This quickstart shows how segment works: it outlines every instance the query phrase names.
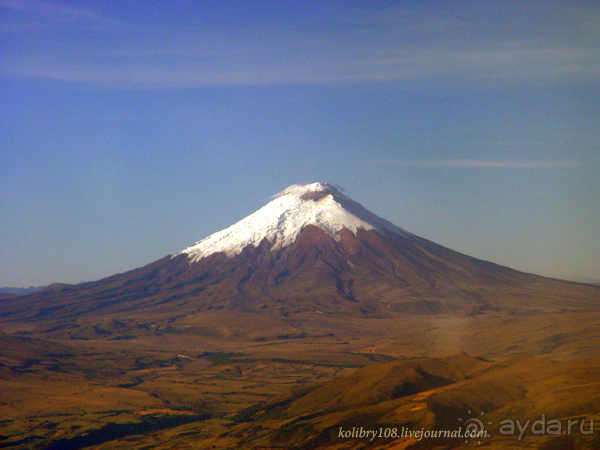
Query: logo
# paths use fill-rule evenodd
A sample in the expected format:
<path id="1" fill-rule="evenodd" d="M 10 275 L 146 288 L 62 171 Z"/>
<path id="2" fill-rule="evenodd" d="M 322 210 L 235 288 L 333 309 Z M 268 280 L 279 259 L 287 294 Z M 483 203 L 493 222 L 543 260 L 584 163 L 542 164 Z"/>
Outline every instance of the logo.
<path id="1" fill-rule="evenodd" d="M 483 410 L 479 415 L 479 417 L 471 417 L 465 420 L 458 418 L 458 422 L 464 422 L 463 425 L 465 426 L 464 437 L 466 435 L 465 444 L 468 444 L 470 439 L 476 439 L 477 445 L 481 444 L 480 438 L 487 437 L 491 436 L 487 432 L 484 424 L 481 418 L 484 414 Z M 467 410 L 468 414 L 472 416 L 472 410 Z M 491 421 L 486 424 L 488 425 L 492 425 Z"/>

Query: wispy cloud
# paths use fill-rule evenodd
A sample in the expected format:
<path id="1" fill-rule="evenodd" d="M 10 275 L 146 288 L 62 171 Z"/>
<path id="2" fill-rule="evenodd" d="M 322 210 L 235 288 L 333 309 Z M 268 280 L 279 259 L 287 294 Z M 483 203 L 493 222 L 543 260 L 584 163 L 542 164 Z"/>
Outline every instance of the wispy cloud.
<path id="1" fill-rule="evenodd" d="M 479 86 L 548 84 L 582 80 L 595 80 L 600 74 L 600 47 L 597 28 L 587 27 L 585 37 L 577 38 L 577 27 L 563 22 L 563 33 L 558 38 L 547 31 L 547 19 L 536 17 L 514 29 L 504 30 L 498 23 L 498 13 L 474 8 L 471 14 L 443 14 L 434 9 L 413 11 L 403 7 L 366 11 L 367 7 L 335 8 L 326 18 L 302 17 L 290 27 L 282 18 L 268 25 L 250 20 L 234 27 L 231 23 L 216 24 L 209 29 L 172 27 L 120 30 L 117 37 L 113 31 L 118 20 L 95 10 L 78 5 L 57 3 L 46 0 L 0 0 L 0 6 L 20 13 L 27 18 L 18 23 L 49 28 L 48 23 L 78 25 L 79 30 L 105 30 L 103 34 L 91 39 L 84 33 L 80 36 L 75 31 L 67 36 L 49 31 L 47 40 L 7 52 L 3 57 L 3 72 L 12 75 L 75 82 L 121 89 L 155 89 L 239 85 L 367 83 L 396 82 L 417 85 L 457 84 Z M 120 55 L 111 59 L 101 54 Z"/>
<path id="2" fill-rule="evenodd" d="M 375 165 L 393 167 L 418 168 L 451 169 L 546 169 L 573 168 L 582 167 L 584 163 L 575 161 L 509 161 L 491 160 L 469 159 L 441 160 L 432 160 L 430 161 L 424 160 L 388 159 L 370 160 L 369 163 Z"/>
<path id="3" fill-rule="evenodd" d="M 0 7 L 15 14 L 19 15 L 10 21 L 6 20 L 1 29 L 6 32 L 45 30 L 49 30 L 55 27 L 70 26 L 79 26 L 99 30 L 104 30 L 123 25 L 121 21 L 89 8 L 66 3 L 58 3 L 45 0 L 0 0 Z"/>
<path id="4" fill-rule="evenodd" d="M 478 141 L 478 145 L 482 145 L 500 147 L 512 147 L 517 148 L 536 147 L 540 147 L 544 143 L 537 141 L 510 140 L 500 140 L 494 141 L 487 140 L 483 141 Z"/>
<path id="5" fill-rule="evenodd" d="M 364 59 L 347 56 L 337 56 L 337 62 L 324 56 L 307 61 L 284 50 L 269 58 L 264 57 L 264 49 L 252 56 L 252 49 L 238 60 L 230 58 L 231 50 L 206 59 L 206 52 L 179 50 L 173 54 L 157 48 L 153 53 L 147 49 L 114 51 L 123 55 L 118 58 L 95 58 L 93 54 L 74 59 L 72 54 L 48 53 L 36 56 L 16 55 L 10 60 L 5 60 L 7 71 L 12 74 L 109 86 L 115 88 L 171 88 L 225 85 L 320 84 L 378 82 L 441 83 L 496 86 L 504 83 L 528 84 L 550 84 L 571 80 L 585 80 L 600 75 L 600 52 L 567 48 L 529 51 L 521 50 L 495 52 L 488 50 L 448 53 L 425 51 L 393 58 L 385 57 Z M 316 55 L 316 51 L 307 48 L 305 53 Z"/>

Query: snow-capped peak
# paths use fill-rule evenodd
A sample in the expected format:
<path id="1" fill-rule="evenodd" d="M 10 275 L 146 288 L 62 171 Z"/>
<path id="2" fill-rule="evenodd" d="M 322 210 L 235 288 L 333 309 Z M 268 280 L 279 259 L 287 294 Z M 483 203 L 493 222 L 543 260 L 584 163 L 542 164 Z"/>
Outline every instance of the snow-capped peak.
<path id="1" fill-rule="evenodd" d="M 409 238 L 409 233 L 368 211 L 361 205 L 342 194 L 339 187 L 326 183 L 294 184 L 273 197 L 274 199 L 262 208 L 228 228 L 213 234 L 180 252 L 180 254 L 187 254 L 191 261 L 197 261 L 211 254 L 222 252 L 229 256 L 238 254 L 249 245 L 257 246 L 265 238 L 273 244 L 271 249 L 279 249 L 294 243 L 301 230 L 307 225 L 315 225 L 327 232 L 335 239 L 339 239 L 339 231 L 345 227 L 355 233 L 358 229 L 375 230 L 382 234 L 392 232 Z"/>

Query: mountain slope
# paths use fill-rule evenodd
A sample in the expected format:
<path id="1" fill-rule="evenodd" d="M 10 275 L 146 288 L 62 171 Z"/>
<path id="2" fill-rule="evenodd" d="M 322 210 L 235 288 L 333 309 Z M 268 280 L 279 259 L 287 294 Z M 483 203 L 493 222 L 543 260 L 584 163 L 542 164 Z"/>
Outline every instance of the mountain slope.
<path id="1" fill-rule="evenodd" d="M 76 286 L 54 285 L 26 296 L 6 299 L 0 302 L 0 316 L 5 320 L 59 319 L 100 314 L 127 314 L 144 312 L 154 315 L 188 314 L 211 309 L 239 310 L 286 317 L 304 313 L 337 313 L 374 317 L 396 314 L 477 314 L 490 310 L 503 310 L 513 313 L 528 313 L 532 311 L 586 310 L 599 308 L 600 287 L 551 279 L 524 273 L 467 256 L 416 236 L 375 215 L 344 195 L 334 186 L 321 182 L 307 185 L 294 185 L 284 191 L 263 208 L 229 228 L 214 234 L 178 253 L 132 271 Z"/>
<path id="2" fill-rule="evenodd" d="M 198 444 L 198 448 L 247 448 L 344 449 L 367 448 L 385 449 L 408 448 L 470 448 L 482 444 L 491 449 L 522 448 L 597 448 L 598 439 L 592 435 L 600 404 L 598 396 L 600 365 L 597 360 L 575 361 L 551 361 L 530 356 L 514 357 L 496 363 L 460 353 L 444 357 L 394 361 L 382 364 L 368 365 L 348 376 L 302 389 L 245 410 L 236 417 L 238 424 L 219 436 Z M 488 436 L 477 440 L 453 437 L 422 439 L 409 434 L 402 435 L 401 430 L 459 430 L 463 432 L 467 429 L 488 430 Z M 562 426 L 562 432 L 539 433 L 541 420 Z M 352 434 L 352 429 L 376 431 L 375 436 Z M 504 425 L 506 420 L 520 421 L 521 430 Z M 565 441 L 569 419 L 577 425 Z M 396 436 L 378 434 L 379 430 L 397 430 Z M 342 435 L 339 430 L 349 431 Z"/>

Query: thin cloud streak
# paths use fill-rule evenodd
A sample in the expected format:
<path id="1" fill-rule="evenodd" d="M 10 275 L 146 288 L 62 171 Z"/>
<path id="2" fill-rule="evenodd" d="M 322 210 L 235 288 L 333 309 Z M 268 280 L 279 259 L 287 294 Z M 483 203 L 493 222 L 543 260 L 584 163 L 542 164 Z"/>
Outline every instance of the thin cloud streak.
<path id="1" fill-rule="evenodd" d="M 200 87 L 219 85 L 265 85 L 301 83 L 316 84 L 413 81 L 418 83 L 454 80 L 454 82 L 494 86 L 498 83 L 553 83 L 578 79 L 590 79 L 600 74 L 600 50 L 567 49 L 527 50 L 497 52 L 488 50 L 469 52 L 418 52 L 413 55 L 394 58 L 361 59 L 350 55 L 333 63 L 328 58 L 316 56 L 312 61 L 290 57 L 288 52 L 284 50 L 277 62 L 257 59 L 253 61 L 246 56 L 240 60 L 231 60 L 231 54 L 214 56 L 211 62 L 206 62 L 206 54 L 193 51 L 170 55 L 168 51 L 157 49 L 154 53 L 163 64 L 158 66 L 148 59 L 149 50 L 142 49 L 138 51 L 122 51 L 122 57 L 114 60 L 84 56 L 76 59 L 64 54 L 44 55 L 32 58 L 16 55 L 11 62 L 5 61 L 5 73 L 49 79 L 79 82 L 121 89 L 142 89 Z"/>
<path id="2" fill-rule="evenodd" d="M 369 163 L 381 166 L 413 168 L 428 168 L 443 169 L 447 168 L 454 169 L 550 169 L 583 167 L 583 162 L 559 161 L 504 161 L 484 160 L 470 159 L 425 161 L 421 160 L 384 159 L 382 160 L 373 160 Z"/>
<path id="3" fill-rule="evenodd" d="M 487 23 L 492 16 L 484 11 L 475 12 L 477 20 L 468 16 L 446 17 L 430 10 L 408 13 L 402 8 L 366 12 L 366 23 L 364 8 L 335 13 L 315 24 L 307 19 L 296 27 L 287 27 L 285 22 L 269 26 L 248 21 L 241 30 L 228 24 L 210 29 L 190 28 L 156 30 L 141 26 L 111 27 L 119 21 L 96 11 L 44 1 L 16 0 L 0 0 L 0 6 L 26 14 L 29 19 L 21 24 L 49 30 L 52 23 L 77 25 L 77 32 L 103 29 L 78 46 L 65 45 L 64 36 L 48 32 L 48 40 L 35 41 L 35 45 L 20 44 L 2 55 L 2 74 L 79 83 L 114 89 L 158 89 L 264 85 L 375 83 L 397 82 L 415 85 L 455 84 L 472 86 L 527 85 L 551 85 L 557 83 L 595 80 L 600 74 L 600 46 L 597 39 L 578 38 L 576 33 L 565 33 L 569 38 L 537 39 L 521 28 L 509 33 Z M 533 26 L 544 37 L 545 28 L 539 23 Z M 488 36 L 486 25 L 495 32 Z M 594 35 L 594 28 L 586 32 Z"/>
<path id="4" fill-rule="evenodd" d="M 96 31 L 107 30 L 123 27 L 122 22 L 91 9 L 78 6 L 61 4 L 42 0 L 0 0 L 0 7 L 28 18 L 14 22 L 6 21 L 0 28 L 0 32 L 6 33 L 42 31 L 47 31 L 67 26 Z"/>

